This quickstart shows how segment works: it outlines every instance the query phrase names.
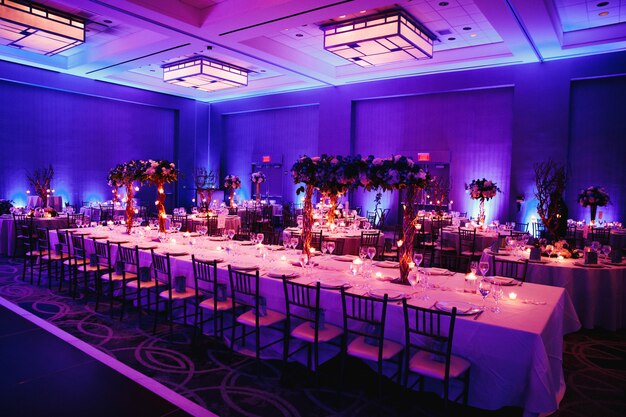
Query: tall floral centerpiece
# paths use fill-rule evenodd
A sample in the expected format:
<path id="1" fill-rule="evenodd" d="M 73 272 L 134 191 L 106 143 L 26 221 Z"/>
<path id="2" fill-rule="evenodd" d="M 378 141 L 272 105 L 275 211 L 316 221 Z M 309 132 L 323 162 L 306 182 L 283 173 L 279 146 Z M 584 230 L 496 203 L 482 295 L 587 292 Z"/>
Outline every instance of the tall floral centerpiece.
<path id="1" fill-rule="evenodd" d="M 292 166 L 292 177 L 295 184 L 305 184 L 296 190 L 297 195 L 304 192 L 303 218 L 302 227 L 302 253 L 308 256 L 310 253 L 312 236 L 313 216 L 312 196 L 315 188 L 320 185 L 320 176 L 319 172 L 321 157 L 311 157 L 304 155 Z"/>
<path id="2" fill-rule="evenodd" d="M 197 193 L 199 196 L 199 201 L 197 203 L 198 206 L 202 206 L 209 207 L 211 203 L 212 197 L 213 192 L 215 188 L 215 173 L 211 170 L 204 168 L 200 167 L 196 169 L 194 177 Z"/>
<path id="3" fill-rule="evenodd" d="M 608 193 L 601 187 L 597 186 L 591 186 L 586 189 L 580 191 L 578 198 L 579 204 L 584 207 L 590 207 L 591 219 L 591 224 L 594 224 L 596 215 L 597 207 L 600 206 L 606 206 L 610 202 L 610 198 Z"/>
<path id="4" fill-rule="evenodd" d="M 469 191 L 470 198 L 476 200 L 480 200 L 478 220 L 479 224 L 483 225 L 485 222 L 485 211 L 484 202 L 496 196 L 496 193 L 501 191 L 493 181 L 484 179 L 473 179 L 470 184 L 466 184 L 465 188 Z"/>
<path id="5" fill-rule="evenodd" d="M 123 186 L 126 190 L 126 195 L 123 200 L 126 204 L 125 212 L 126 216 L 127 233 L 131 233 L 135 213 L 134 200 L 134 194 L 139 188 L 134 186 L 134 181 L 143 182 L 145 178 L 146 162 L 141 160 L 133 160 L 119 164 L 108 172 L 108 185 L 112 187 L 115 195 L 117 195 L 117 190 Z"/>
<path id="6" fill-rule="evenodd" d="M 157 206 L 159 221 L 159 232 L 166 232 L 166 220 L 165 199 L 166 197 L 164 187 L 165 183 L 171 183 L 177 181 L 180 174 L 174 163 L 166 160 L 161 160 L 157 161 L 153 160 L 148 160 L 144 174 L 147 182 L 148 181 L 157 187 L 157 200 L 154 204 Z"/>
<path id="7" fill-rule="evenodd" d="M 43 208 L 47 207 L 47 198 L 53 191 L 51 188 L 51 182 L 54 175 L 54 170 L 51 164 L 49 166 L 44 168 L 36 169 L 31 173 L 27 173 L 27 179 L 29 183 L 30 187 L 32 187 L 39 198 L 41 199 Z"/>
<path id="8" fill-rule="evenodd" d="M 256 201 L 260 203 L 261 192 L 260 187 L 262 183 L 266 181 L 266 177 L 265 174 L 260 171 L 258 171 L 251 174 L 251 180 L 254 185 L 255 183 L 256 191 Z"/>
<path id="9" fill-rule="evenodd" d="M 328 198 L 330 203 L 330 207 L 327 213 L 327 221 L 329 224 L 334 222 L 338 203 L 338 198 L 349 191 L 355 184 L 360 172 L 358 163 L 361 163 L 361 158 L 326 155 L 322 155 L 319 160 L 317 172 L 318 177 L 317 186 L 322 194 Z"/>
<path id="10" fill-rule="evenodd" d="M 424 171 L 409 157 L 398 155 L 383 159 L 370 156 L 364 160 L 364 170 L 360 175 L 361 185 L 368 191 L 376 189 L 405 191 L 403 220 L 401 240 L 398 244 L 400 271 L 400 284 L 409 285 L 408 278 L 413 260 L 413 243 L 416 230 L 419 192 L 428 186 L 432 179 L 429 173 Z"/>
<path id="11" fill-rule="evenodd" d="M 229 206 L 234 208 L 234 196 L 235 190 L 241 188 L 241 181 L 239 177 L 235 175 L 226 175 L 224 182 L 224 187 L 229 190 L 230 190 L 229 195 Z"/>

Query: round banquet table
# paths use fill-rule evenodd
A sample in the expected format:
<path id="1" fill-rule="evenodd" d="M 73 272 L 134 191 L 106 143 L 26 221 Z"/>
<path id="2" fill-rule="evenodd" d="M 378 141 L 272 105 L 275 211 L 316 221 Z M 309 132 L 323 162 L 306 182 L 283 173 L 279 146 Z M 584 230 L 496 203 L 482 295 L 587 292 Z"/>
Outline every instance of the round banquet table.
<path id="1" fill-rule="evenodd" d="M 626 248 L 626 229 L 613 229 L 610 234 L 609 243 L 612 248 L 618 248 L 622 249 Z M 578 242 L 583 242 L 590 238 L 590 234 L 588 233 L 586 238 L 583 229 L 577 229 L 576 232 Z"/>
<path id="2" fill-rule="evenodd" d="M 12 216 L 4 215 L 0 217 L 0 255 L 14 256 L 13 255 L 15 251 L 16 239 L 15 222 Z M 62 216 L 46 218 L 33 218 L 33 224 L 35 228 L 39 228 L 43 227 L 49 229 L 67 228 L 68 224 L 68 220 L 67 216 L 63 215 Z"/>
<path id="3" fill-rule="evenodd" d="M 361 229 L 355 233 L 349 232 L 337 232 L 332 234 L 324 230 L 322 235 L 324 240 L 343 241 L 343 255 L 358 255 L 361 241 Z M 385 243 L 385 235 L 381 232 L 377 245 L 377 250 L 383 250 Z M 300 236 L 302 232 L 300 228 L 288 228 L 284 230 L 293 234 L 292 235 Z M 376 232 L 377 230 L 370 229 L 371 232 Z"/>
<path id="4" fill-rule="evenodd" d="M 496 241 L 498 236 L 497 232 L 489 232 L 476 231 L 476 245 L 475 250 L 478 255 L 483 249 L 488 248 Z M 456 248 L 460 247 L 459 246 L 459 235 L 457 226 L 452 228 L 444 228 L 442 231 L 442 237 L 444 246 L 448 246 Z"/>
<path id="5" fill-rule="evenodd" d="M 529 262 L 526 277 L 527 282 L 547 285 L 565 288 L 572 300 L 582 326 L 586 328 L 593 328 L 597 325 L 609 330 L 616 330 L 626 327 L 626 261 L 621 262 L 623 266 L 616 266 L 604 264 L 604 259 L 600 260 L 599 267 L 589 267 L 583 266 L 583 259 L 567 259 L 559 260 L 552 258 L 542 257 L 542 263 Z M 491 263 L 492 255 L 489 250 L 484 250 L 481 259 Z M 505 258 L 518 259 L 514 254 L 505 255 L 501 254 L 495 256 L 505 256 Z"/>
<path id="6" fill-rule="evenodd" d="M 236 231 L 236 232 L 240 230 L 241 226 L 241 218 L 237 215 L 221 215 L 221 214 L 217 216 L 218 222 L 218 229 L 232 229 Z M 206 217 L 189 216 L 188 220 L 192 221 L 196 226 L 206 223 Z"/>

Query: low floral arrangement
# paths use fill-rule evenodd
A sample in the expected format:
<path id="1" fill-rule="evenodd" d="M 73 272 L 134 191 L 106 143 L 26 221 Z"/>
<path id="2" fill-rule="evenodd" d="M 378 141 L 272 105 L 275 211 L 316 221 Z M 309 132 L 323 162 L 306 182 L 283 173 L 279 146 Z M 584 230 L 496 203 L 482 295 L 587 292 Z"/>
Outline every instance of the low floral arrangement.
<path id="1" fill-rule="evenodd" d="M 11 213 L 11 209 L 13 206 L 13 201 L 11 200 L 0 199 L 0 215 L 6 214 L 10 214 Z"/>
<path id="2" fill-rule="evenodd" d="M 266 177 L 265 174 L 259 171 L 251 174 L 251 181 L 255 184 L 260 184 L 266 181 Z"/>
<path id="3" fill-rule="evenodd" d="M 225 178 L 224 183 L 224 187 L 230 189 L 237 189 L 241 187 L 241 181 L 239 177 L 235 175 L 227 175 Z"/>
<path id="4" fill-rule="evenodd" d="M 469 191 L 471 198 L 477 200 L 488 200 L 496 196 L 497 192 L 502 192 L 495 183 L 490 180 L 482 179 L 476 179 L 472 180 L 470 184 L 465 184 L 465 189 Z"/>
<path id="5" fill-rule="evenodd" d="M 54 209 L 50 207 L 46 207 L 45 209 L 44 207 L 44 213 L 49 215 L 51 217 L 57 217 L 58 215 L 57 211 Z"/>
<path id="6" fill-rule="evenodd" d="M 610 198 L 608 193 L 601 187 L 597 186 L 591 186 L 586 189 L 581 191 L 578 196 L 578 201 L 581 206 L 586 207 L 594 205 L 597 206 L 606 206 L 610 202 Z"/>
<path id="7" fill-rule="evenodd" d="M 148 160 L 146 166 L 145 173 L 144 171 L 145 179 L 156 183 L 171 183 L 177 181 L 180 173 L 175 164 L 167 160 Z"/>

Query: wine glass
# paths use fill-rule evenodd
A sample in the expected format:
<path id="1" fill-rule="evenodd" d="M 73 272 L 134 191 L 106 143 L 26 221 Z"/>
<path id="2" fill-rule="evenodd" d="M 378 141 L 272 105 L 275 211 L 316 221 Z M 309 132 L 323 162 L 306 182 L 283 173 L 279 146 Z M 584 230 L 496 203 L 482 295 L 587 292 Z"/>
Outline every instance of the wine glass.
<path id="1" fill-rule="evenodd" d="M 172 228 L 174 232 L 178 232 L 181 228 L 182 226 L 180 222 L 172 222 Z"/>
<path id="2" fill-rule="evenodd" d="M 353 279 L 352 285 L 356 288 L 360 288 L 362 286 L 361 285 L 356 278 L 359 272 L 360 266 L 352 262 L 349 264 L 349 268 Z"/>
<path id="3" fill-rule="evenodd" d="M 478 267 L 479 265 L 479 269 L 484 279 L 489 269 L 489 263 L 484 261 L 480 261 Z"/>
<path id="4" fill-rule="evenodd" d="M 492 284 L 492 297 L 493 297 L 495 301 L 495 306 L 491 310 L 495 313 L 500 313 L 501 311 L 500 307 L 499 306 L 499 301 L 503 298 L 504 292 L 501 285 L 496 284 Z"/>
<path id="5" fill-rule="evenodd" d="M 82 220 L 79 218 L 78 217 L 75 221 L 75 223 L 78 228 L 82 228 L 82 224 L 83 224 Z"/>
<path id="6" fill-rule="evenodd" d="M 421 270 L 418 269 L 418 278 L 421 289 L 423 295 L 419 298 L 422 300 L 426 301 L 430 299 L 430 298 L 426 292 L 429 287 L 429 279 L 428 275 L 429 275 L 427 271 L 423 269 Z"/>
<path id="7" fill-rule="evenodd" d="M 602 253 L 606 256 L 604 257 L 608 259 L 610 252 L 611 254 L 612 249 L 610 245 L 605 245 L 601 247 L 601 249 Z"/>
<path id="8" fill-rule="evenodd" d="M 257 236 L 257 243 L 260 244 L 263 242 L 264 238 L 264 234 L 262 233 L 258 233 Z"/>
<path id="9" fill-rule="evenodd" d="M 374 260 L 373 259 L 376 254 L 376 247 L 371 246 L 367 248 L 367 252 L 366 253 L 370 260 Z"/>
<path id="10" fill-rule="evenodd" d="M 478 268 L 478 262 L 476 261 L 472 261 L 470 265 L 470 270 L 474 276 L 475 275 L 476 275 Z"/>
<path id="11" fill-rule="evenodd" d="M 292 237 L 291 240 L 291 246 L 294 250 L 295 252 L 296 246 L 297 248 L 299 242 L 299 238 L 297 237 Z"/>
<path id="12" fill-rule="evenodd" d="M 327 241 L 327 246 L 329 254 L 332 255 L 333 251 L 334 252 L 336 245 L 337 244 L 333 241 L 329 241 L 328 243 Z"/>
<path id="13" fill-rule="evenodd" d="M 492 289 L 492 285 L 491 282 L 483 278 L 480 282 L 478 288 L 481 295 L 483 299 L 482 301 L 482 305 L 481 310 L 485 311 L 486 307 L 486 300 L 487 296 L 491 293 Z"/>
<path id="14" fill-rule="evenodd" d="M 409 283 L 413 289 L 413 293 L 411 295 L 411 299 L 415 298 L 415 291 L 416 287 L 419 282 L 419 278 L 418 277 L 419 271 L 409 272 L 408 279 Z"/>
<path id="15" fill-rule="evenodd" d="M 228 229 L 228 238 L 232 241 L 235 235 L 235 230 L 233 229 Z"/>
<path id="16" fill-rule="evenodd" d="M 423 254 L 421 253 L 414 253 L 413 258 L 413 262 L 415 263 L 415 267 L 418 268 L 421 264 L 423 260 Z"/>
<path id="17" fill-rule="evenodd" d="M 324 254 L 328 253 L 328 242 L 324 241 L 322 241 L 321 246 L 321 250 L 323 255 Z"/>
<path id="18" fill-rule="evenodd" d="M 598 241 L 593 241 L 591 245 L 592 250 L 596 252 L 600 252 L 602 244 Z"/>
<path id="19" fill-rule="evenodd" d="M 291 242 L 290 241 L 291 239 L 290 234 L 288 238 L 286 235 L 283 235 L 283 239 L 282 243 L 285 250 L 288 250 L 290 247 Z"/>
<path id="20" fill-rule="evenodd" d="M 359 249 L 359 258 L 360 256 L 361 260 L 365 260 L 365 259 L 367 256 L 367 247 L 363 246 L 362 245 Z"/>

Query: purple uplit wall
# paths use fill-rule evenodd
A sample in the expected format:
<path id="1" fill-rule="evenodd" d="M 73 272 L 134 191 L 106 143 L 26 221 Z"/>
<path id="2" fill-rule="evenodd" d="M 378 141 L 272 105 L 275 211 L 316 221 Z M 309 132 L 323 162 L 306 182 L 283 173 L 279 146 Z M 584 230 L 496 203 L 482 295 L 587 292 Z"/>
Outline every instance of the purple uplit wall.
<path id="1" fill-rule="evenodd" d="M 486 205 L 488 219 L 527 221 L 536 213 L 533 165 L 551 158 L 571 168 L 572 177 L 565 197 L 572 219 L 588 218 L 589 212 L 576 204 L 578 188 L 594 184 L 606 186 L 614 202 L 604 210 L 606 219 L 626 219 L 624 192 L 617 181 L 625 175 L 624 171 L 626 107 L 618 104 L 617 97 L 625 97 L 623 70 L 626 66 L 626 52 L 565 60 L 395 79 L 216 103 L 211 105 L 211 158 L 215 164 L 250 166 L 241 153 L 234 160 L 229 154 L 240 133 L 226 132 L 223 123 L 232 113 L 261 112 L 270 120 L 269 114 L 296 106 L 315 105 L 318 109 L 318 141 L 304 134 L 300 141 L 312 142 L 306 153 L 366 154 L 373 153 L 383 156 L 400 153 L 449 152 L 453 209 L 477 215 L 477 206 L 464 192 L 464 183 L 474 178 L 485 177 L 495 180 L 503 192 Z M 285 155 L 285 167 L 293 163 L 287 155 L 298 155 L 302 146 L 295 137 L 291 141 L 276 140 L 272 149 Z M 263 132 L 264 140 L 271 141 L 282 134 L 280 125 L 259 124 L 255 129 Z M 352 205 L 362 203 L 364 211 L 374 209 L 374 192 L 367 196 L 357 193 L 353 198 Z M 385 192 L 382 205 L 397 210 L 397 197 Z M 290 124 L 307 123 L 311 121 L 292 119 Z M 285 199 L 293 201 L 295 197 L 286 194 Z M 518 207 L 517 198 L 525 200 Z"/>
<path id="2" fill-rule="evenodd" d="M 166 191 L 172 193 L 168 203 L 173 206 L 178 198 L 181 205 L 190 203 L 193 192 L 193 166 L 207 166 L 209 145 L 208 132 L 209 106 L 189 100 L 94 81 L 4 62 L 0 62 L 0 155 L 3 162 L 0 166 L 0 196 L 11 198 L 18 204 L 25 204 L 27 184 L 26 172 L 52 164 L 55 170 L 53 187 L 66 203 L 79 204 L 84 201 L 104 200 L 110 198 L 111 192 L 106 183 L 106 176 L 109 169 L 118 163 L 130 159 L 166 158 L 178 162 L 186 174 L 177 186 Z M 137 197 L 148 203 L 154 200 L 154 190 L 144 187 Z"/>

